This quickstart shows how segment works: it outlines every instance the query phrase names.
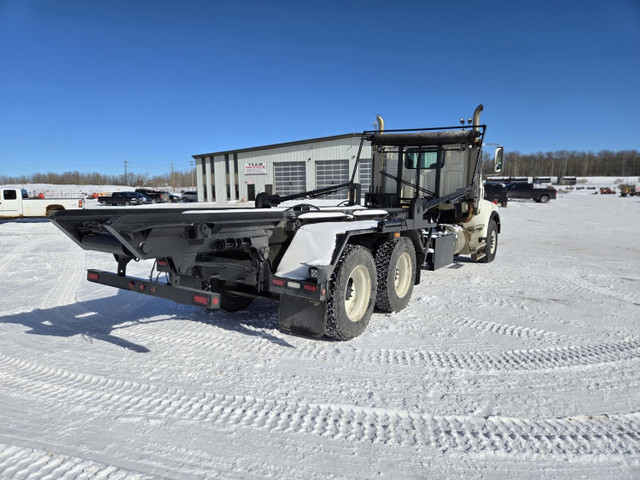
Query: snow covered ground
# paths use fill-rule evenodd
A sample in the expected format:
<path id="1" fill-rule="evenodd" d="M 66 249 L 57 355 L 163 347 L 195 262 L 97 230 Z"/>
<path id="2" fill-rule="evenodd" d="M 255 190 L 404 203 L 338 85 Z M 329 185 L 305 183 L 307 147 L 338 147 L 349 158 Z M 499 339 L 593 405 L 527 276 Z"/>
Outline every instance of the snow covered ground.
<path id="1" fill-rule="evenodd" d="M 501 212 L 503 227 L 496 262 L 486 265 L 460 260 L 450 268 L 425 273 L 407 310 L 396 314 L 374 314 L 366 333 L 350 342 L 316 341 L 284 334 L 277 329 L 277 304 L 258 300 L 237 314 L 204 311 L 85 282 L 85 268 L 115 269 L 110 255 L 83 251 L 47 221 L 0 222 L 0 478 L 244 478 L 394 478 L 640 478 L 640 199 L 575 192 L 548 203 L 512 202 Z M 130 266 L 130 274 L 145 275 L 151 265 L 141 262 Z"/>

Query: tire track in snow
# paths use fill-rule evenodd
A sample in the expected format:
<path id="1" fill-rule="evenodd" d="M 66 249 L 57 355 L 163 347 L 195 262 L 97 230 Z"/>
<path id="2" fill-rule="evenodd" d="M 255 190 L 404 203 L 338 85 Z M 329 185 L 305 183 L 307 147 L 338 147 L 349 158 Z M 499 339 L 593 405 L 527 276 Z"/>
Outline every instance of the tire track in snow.
<path id="1" fill-rule="evenodd" d="M 157 419 L 194 422 L 202 428 L 208 424 L 222 428 L 236 427 L 251 430 L 310 435 L 330 439 L 409 447 L 429 447 L 441 450 L 456 450 L 475 453 L 484 452 L 511 454 L 565 456 L 588 455 L 627 455 L 640 453 L 640 413 L 535 420 L 509 417 L 435 416 L 389 408 L 369 408 L 352 405 L 316 404 L 259 398 L 248 396 L 188 391 L 68 371 L 0 354 L 1 381 L 8 392 L 21 398 L 54 404 L 83 405 L 126 421 Z M 16 461 L 8 462 L 0 455 L 0 468 L 9 463 L 16 465 Z M 28 451 L 16 454 L 28 457 Z"/>
<path id="2" fill-rule="evenodd" d="M 134 479 L 139 480 L 152 479 L 156 477 L 135 472 L 130 470 L 126 470 L 87 459 L 36 449 L 0 443 L 0 478 L 22 478 L 55 479 L 65 478 L 74 479 L 96 479 L 123 480 Z"/>
<path id="3" fill-rule="evenodd" d="M 515 325 L 503 324 L 469 318 L 460 318 L 450 321 L 455 325 L 501 335 L 506 335 L 521 338 L 546 338 L 563 336 L 556 333 L 541 329 L 537 329 Z"/>
<path id="4" fill-rule="evenodd" d="M 612 286 L 599 285 L 596 279 L 595 281 L 583 277 L 587 275 L 592 278 L 595 276 L 587 273 L 577 273 L 573 276 L 566 273 L 561 273 L 562 277 L 571 285 L 564 290 L 586 292 L 590 294 L 596 294 L 635 304 L 640 306 L 640 291 L 636 283 L 629 288 L 629 291 L 623 291 Z M 611 282 L 619 281 L 619 279 L 611 278 L 608 280 Z M 636 286 L 635 290 L 631 287 Z"/>
<path id="5" fill-rule="evenodd" d="M 258 355 L 271 357 L 290 358 L 328 362 L 344 366 L 365 364 L 376 366 L 394 366 L 481 371 L 508 371 L 553 369 L 586 366 L 640 358 L 640 339 L 626 339 L 616 342 L 582 346 L 557 347 L 527 350 L 517 350 L 502 352 L 452 352 L 417 349 L 385 349 L 375 350 L 355 349 L 348 344 L 311 341 L 305 345 L 292 348 L 286 348 L 263 337 L 221 335 L 219 329 L 210 334 L 202 328 L 203 324 L 190 324 L 185 322 L 184 327 L 175 332 L 170 324 L 165 328 L 150 327 L 146 325 L 134 325 L 127 329 L 127 339 L 138 343 L 151 342 L 171 345 L 180 344 L 193 348 L 201 348 L 216 352 L 231 352 L 252 356 Z M 535 336 L 538 330 L 529 329 L 519 333 L 525 336 Z"/>
<path id="6" fill-rule="evenodd" d="M 71 304 L 76 302 L 76 293 L 82 282 L 85 277 L 84 269 L 85 263 L 86 253 L 83 249 L 73 248 L 63 253 L 64 257 L 64 264 L 61 271 L 58 274 L 54 284 L 49 289 L 40 303 L 40 309 L 48 309 Z"/>
<path id="7" fill-rule="evenodd" d="M 21 239 L 17 246 L 7 253 L 3 253 L 0 256 L 0 274 L 4 273 L 6 270 L 10 270 L 14 271 L 16 269 L 16 265 L 23 261 L 24 261 L 25 253 L 32 250 L 38 250 L 40 246 L 45 240 L 44 236 L 27 234 L 21 237 Z"/>

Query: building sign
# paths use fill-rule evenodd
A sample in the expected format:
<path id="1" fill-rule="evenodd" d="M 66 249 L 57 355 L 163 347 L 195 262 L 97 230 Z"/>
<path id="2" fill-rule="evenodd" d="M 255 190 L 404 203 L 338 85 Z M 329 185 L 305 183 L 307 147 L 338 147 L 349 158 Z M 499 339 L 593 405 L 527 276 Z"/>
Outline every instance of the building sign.
<path id="1" fill-rule="evenodd" d="M 267 167 L 266 163 L 261 161 L 255 162 L 247 162 L 245 165 L 245 175 L 267 175 Z"/>

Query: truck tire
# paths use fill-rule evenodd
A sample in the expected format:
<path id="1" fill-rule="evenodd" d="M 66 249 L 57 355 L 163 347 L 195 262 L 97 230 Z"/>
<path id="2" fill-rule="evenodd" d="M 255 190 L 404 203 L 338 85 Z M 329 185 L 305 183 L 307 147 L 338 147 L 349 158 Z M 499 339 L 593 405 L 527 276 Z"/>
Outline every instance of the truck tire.
<path id="1" fill-rule="evenodd" d="M 540 195 L 539 202 L 542 203 L 546 203 L 548 202 L 550 198 L 549 195 L 544 194 L 546 195 Z"/>
<path id="2" fill-rule="evenodd" d="M 385 312 L 395 312 L 404 309 L 407 305 L 411 297 L 416 275 L 416 253 L 412 241 L 405 237 L 388 239 L 378 248 L 375 258 L 377 277 L 377 290 L 376 307 Z"/>
<path id="3" fill-rule="evenodd" d="M 220 308 L 227 312 L 236 312 L 242 310 L 248 306 L 255 300 L 251 297 L 233 294 L 229 292 L 221 292 L 220 297 Z"/>
<path id="4" fill-rule="evenodd" d="M 492 262 L 495 258 L 497 252 L 498 244 L 498 233 L 497 226 L 495 220 L 491 219 L 488 225 L 485 250 L 485 256 L 478 261 L 481 263 L 488 263 Z"/>
<path id="5" fill-rule="evenodd" d="M 368 325 L 375 303 L 377 284 L 376 269 L 374 260 L 370 251 L 362 246 L 354 245 L 347 245 L 344 250 L 330 279 L 327 306 L 327 323 L 325 334 L 330 337 L 340 340 L 349 340 L 361 334 Z"/>

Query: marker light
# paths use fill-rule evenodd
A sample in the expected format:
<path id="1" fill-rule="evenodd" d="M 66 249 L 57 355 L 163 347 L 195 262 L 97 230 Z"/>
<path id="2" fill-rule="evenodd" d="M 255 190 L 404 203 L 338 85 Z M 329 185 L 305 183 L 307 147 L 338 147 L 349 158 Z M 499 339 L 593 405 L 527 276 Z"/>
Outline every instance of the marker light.
<path id="1" fill-rule="evenodd" d="M 194 303 L 205 306 L 209 305 L 209 298 L 205 296 L 201 295 L 194 295 L 193 300 Z"/>

